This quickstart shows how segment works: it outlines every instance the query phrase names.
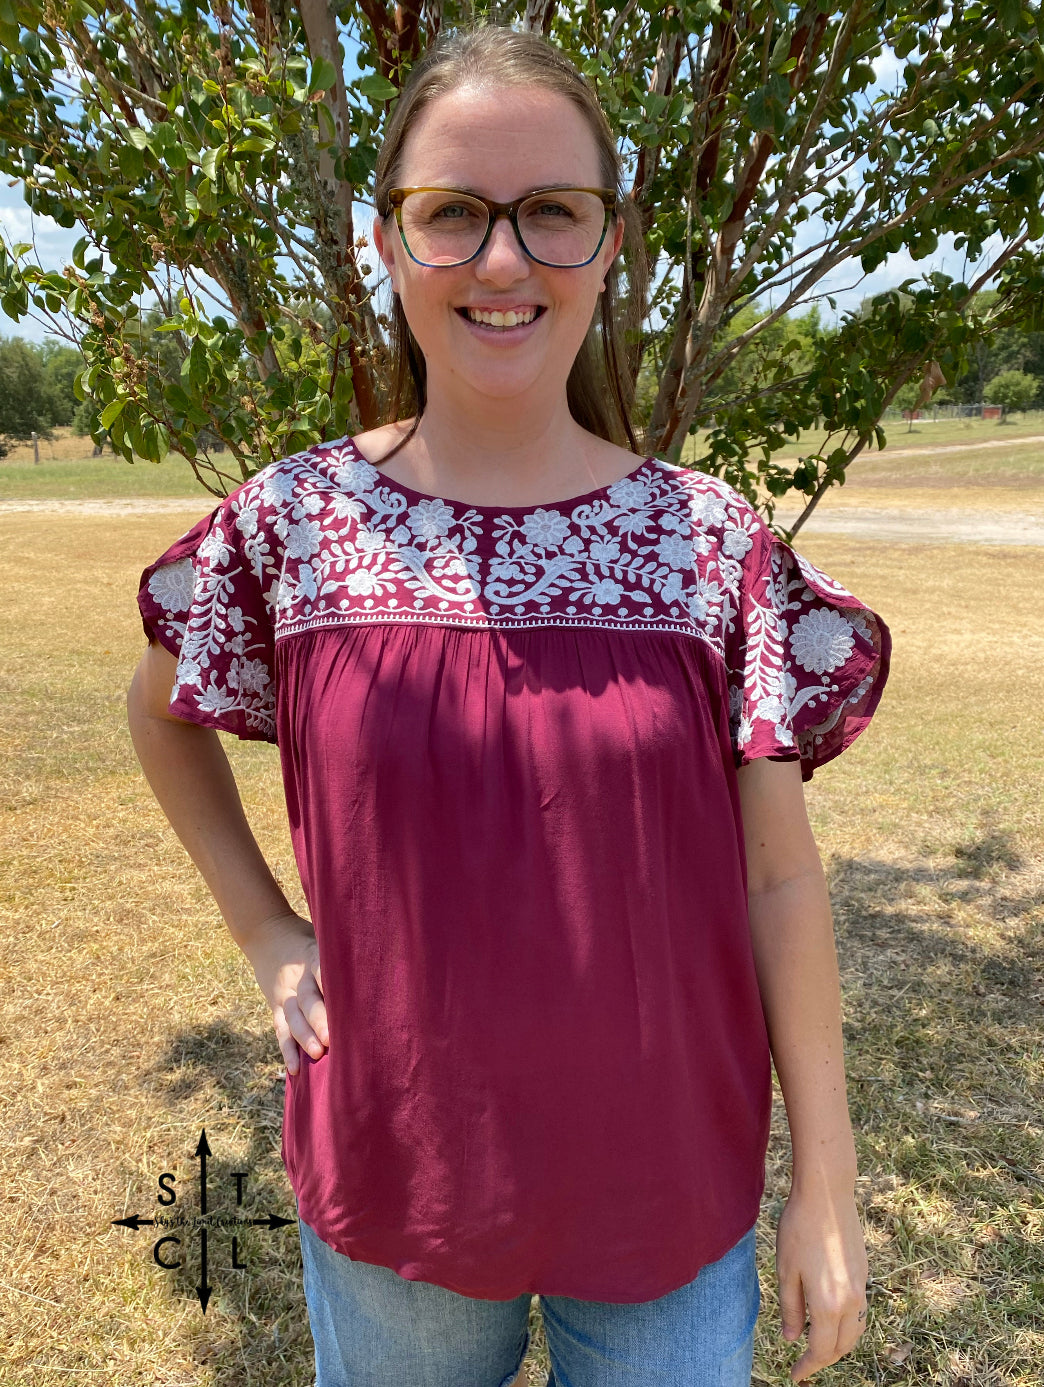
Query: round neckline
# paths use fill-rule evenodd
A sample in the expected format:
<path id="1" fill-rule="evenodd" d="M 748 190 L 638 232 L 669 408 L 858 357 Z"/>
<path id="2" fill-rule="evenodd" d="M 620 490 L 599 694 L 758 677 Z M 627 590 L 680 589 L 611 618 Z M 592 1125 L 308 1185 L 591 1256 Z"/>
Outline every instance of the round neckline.
<path id="1" fill-rule="evenodd" d="M 613 482 L 580 494 L 557 501 L 543 501 L 526 505 L 504 505 L 475 503 L 419 491 L 382 472 L 379 466 L 366 459 L 351 437 L 347 441 L 358 459 L 366 463 L 378 473 L 384 483 L 419 501 L 440 501 L 444 504 L 469 509 L 488 514 L 513 513 L 518 514 L 564 507 L 574 508 L 582 503 L 605 494 L 613 487 L 632 479 L 647 466 L 657 460 L 652 456 L 644 457 L 636 467 L 622 477 Z"/>

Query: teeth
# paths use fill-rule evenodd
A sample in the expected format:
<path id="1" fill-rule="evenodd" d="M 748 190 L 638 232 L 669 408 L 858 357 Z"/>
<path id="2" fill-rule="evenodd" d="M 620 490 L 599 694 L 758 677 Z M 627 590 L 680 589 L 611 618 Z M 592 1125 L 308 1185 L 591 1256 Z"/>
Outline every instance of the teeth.
<path id="1" fill-rule="evenodd" d="M 471 321 L 499 328 L 510 328 L 527 324 L 536 317 L 536 309 L 510 310 L 504 312 L 498 311 L 476 310 L 468 308 L 466 313 Z"/>

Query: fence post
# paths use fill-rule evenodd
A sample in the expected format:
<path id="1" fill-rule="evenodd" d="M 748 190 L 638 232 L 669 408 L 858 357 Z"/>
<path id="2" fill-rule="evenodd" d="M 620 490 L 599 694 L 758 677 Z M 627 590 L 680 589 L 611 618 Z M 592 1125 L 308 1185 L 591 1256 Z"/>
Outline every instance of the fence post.
<path id="1" fill-rule="evenodd" d="M 36 431 L 32 431 L 31 435 L 34 455 L 34 465 L 39 465 L 39 448 L 38 435 Z"/>

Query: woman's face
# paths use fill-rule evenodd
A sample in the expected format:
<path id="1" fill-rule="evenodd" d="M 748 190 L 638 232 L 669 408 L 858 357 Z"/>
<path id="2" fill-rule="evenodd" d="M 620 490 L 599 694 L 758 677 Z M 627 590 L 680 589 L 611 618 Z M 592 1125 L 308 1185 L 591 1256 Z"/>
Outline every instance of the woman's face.
<path id="1" fill-rule="evenodd" d="M 450 395 L 466 405 L 470 392 L 490 399 L 515 400 L 521 407 L 563 397 L 568 374 L 590 325 L 603 281 L 623 239 L 622 221 L 611 221 L 600 251 L 590 264 L 579 268 L 549 268 L 532 261 L 523 251 L 508 219 L 497 219 L 482 254 L 463 266 L 426 268 L 409 259 L 393 217 L 374 223 L 374 240 L 426 362 L 429 399 Z M 406 140 L 397 185 L 444 187 L 473 192 L 506 203 L 535 190 L 555 186 L 598 188 L 604 184 L 596 142 L 582 114 L 567 97 L 532 86 L 493 90 L 468 87 L 443 94 L 422 112 Z M 473 320 L 479 311 L 507 313 L 534 320 L 511 327 L 496 327 Z"/>

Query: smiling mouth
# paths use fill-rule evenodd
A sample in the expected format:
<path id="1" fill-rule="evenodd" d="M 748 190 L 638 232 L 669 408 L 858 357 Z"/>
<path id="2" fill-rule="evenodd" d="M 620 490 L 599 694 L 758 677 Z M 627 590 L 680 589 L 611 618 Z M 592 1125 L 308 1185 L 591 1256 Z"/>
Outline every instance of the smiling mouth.
<path id="1" fill-rule="evenodd" d="M 527 325 L 545 312 L 544 306 L 533 306 L 522 309 L 502 311 L 495 310 L 475 309 L 464 307 L 456 310 L 471 323 L 504 330 Z"/>

